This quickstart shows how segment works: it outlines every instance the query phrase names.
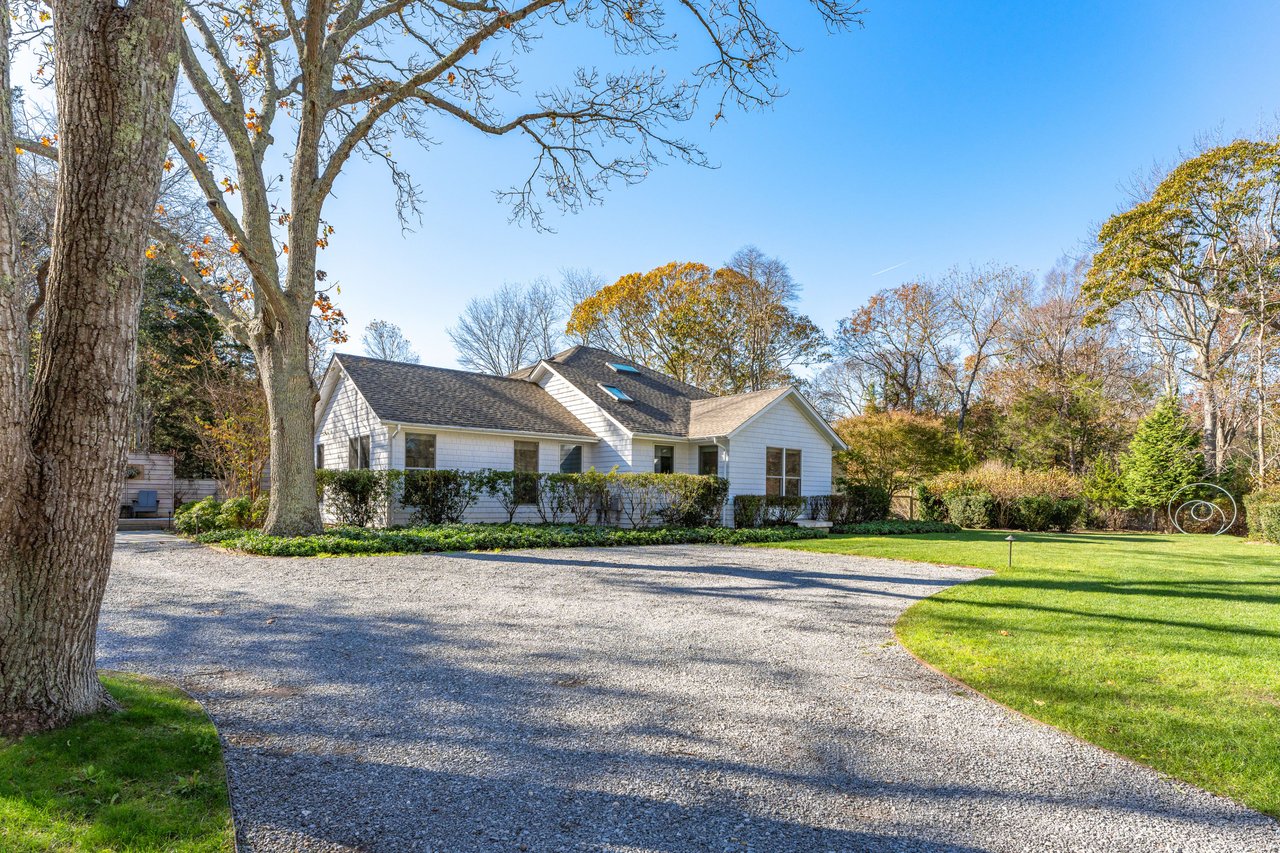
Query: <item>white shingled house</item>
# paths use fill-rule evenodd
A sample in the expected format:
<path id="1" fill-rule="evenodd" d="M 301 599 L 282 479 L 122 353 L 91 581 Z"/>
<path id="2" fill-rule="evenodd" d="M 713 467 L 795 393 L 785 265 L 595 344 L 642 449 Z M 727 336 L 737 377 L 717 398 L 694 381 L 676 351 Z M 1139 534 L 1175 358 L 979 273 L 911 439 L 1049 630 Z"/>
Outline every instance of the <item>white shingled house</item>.
<path id="1" fill-rule="evenodd" d="M 316 466 L 331 468 L 505 470 L 551 472 L 605 471 L 716 474 L 730 481 L 730 498 L 723 521 L 730 524 L 733 494 L 822 495 L 832 491 L 833 453 L 845 448 L 840 438 L 806 398 L 793 387 L 719 397 L 599 349 L 576 346 L 505 377 L 338 354 L 332 360 L 322 382 L 316 422 Z M 505 521 L 497 502 L 481 499 L 468 513 L 467 521 Z M 409 513 L 393 507 L 388 522 L 406 523 Z M 516 520 L 536 521 L 536 510 L 523 507 Z"/>

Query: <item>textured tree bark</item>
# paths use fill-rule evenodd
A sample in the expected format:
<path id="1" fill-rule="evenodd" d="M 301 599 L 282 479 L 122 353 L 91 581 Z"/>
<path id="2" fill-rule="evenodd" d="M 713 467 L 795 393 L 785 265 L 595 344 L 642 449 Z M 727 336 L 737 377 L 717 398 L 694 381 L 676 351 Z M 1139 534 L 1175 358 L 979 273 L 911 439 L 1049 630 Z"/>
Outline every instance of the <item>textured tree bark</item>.
<path id="1" fill-rule="evenodd" d="M 109 570 L 124 467 L 130 411 L 134 395 L 136 343 L 143 254 L 167 145 L 166 127 L 176 78 L 180 7 L 176 0 L 138 0 L 121 6 L 110 0 L 62 0 L 53 4 L 56 92 L 60 128 L 57 202 L 42 333 L 42 356 L 29 392 L 6 372 L 2 408 L 6 412 L 30 406 L 7 452 L 30 458 L 13 485 L 20 496 L 0 520 L 0 541 L 7 545 L 0 560 L 0 734 L 14 735 L 56 727 L 101 708 L 108 699 L 95 674 L 95 638 L 99 609 Z M 3 156 L 14 150 L 9 140 Z"/>
<path id="2" fill-rule="evenodd" d="M 292 316 L 282 322 L 272 322 L 270 330 L 252 336 L 252 346 L 266 395 L 270 425 L 271 490 L 268 513 L 263 530 L 270 535 L 291 536 L 322 532 L 317 499 L 314 450 L 314 411 L 316 396 L 309 365 L 308 338 L 310 306 L 308 301 L 304 306 L 291 307 Z"/>

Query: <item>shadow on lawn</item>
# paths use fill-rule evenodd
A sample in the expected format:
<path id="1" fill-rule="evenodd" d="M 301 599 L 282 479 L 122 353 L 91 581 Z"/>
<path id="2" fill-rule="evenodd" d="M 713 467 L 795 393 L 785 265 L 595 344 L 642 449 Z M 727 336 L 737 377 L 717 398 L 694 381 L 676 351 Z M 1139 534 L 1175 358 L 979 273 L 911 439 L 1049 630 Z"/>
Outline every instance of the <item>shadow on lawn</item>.
<path id="1" fill-rule="evenodd" d="M 102 664 L 172 677 L 206 704 L 226 741 L 234 804 L 242 837 L 264 847 L 287 846 L 301 836 L 372 850 L 433 849 L 592 849 L 628 845 L 665 853 L 693 849 L 823 850 L 912 849 L 970 853 L 963 828 L 913 818 L 924 799 L 938 815 L 963 814 L 1020 800 L 1110 811 L 1170 814 L 1158 792 L 1119 790 L 1058 795 L 947 781 L 945 767 L 890 781 L 872 773 L 858 745 L 879 743 L 883 735 L 855 727 L 855 717 L 804 716 L 754 720 L 769 737 L 738 743 L 734 727 L 757 712 L 753 705 L 698 704 L 676 689 L 654 687 L 653 671 L 674 674 L 672 659 L 627 632 L 627 620 L 596 624 L 581 616 L 523 631 L 519 609 L 444 621 L 383 600 L 377 615 L 351 615 L 341 589 L 304 607 L 261 600 L 238 590 L 233 577 L 223 589 L 158 589 L 147 603 L 124 612 L 106 609 L 100 632 Z M 837 580 L 892 582 L 918 586 L 922 595 L 948 582 L 721 565 L 683 568 L 621 561 L 605 567 L 748 579 L 757 587 L 860 593 Z M 777 663 L 703 649 L 677 664 L 681 669 L 708 662 L 747 688 Z M 461 583 L 469 560 L 494 559 L 532 567 L 571 564 L 561 556 L 470 555 L 456 559 Z M 1207 807 L 1186 804 L 1179 817 L 1219 820 Z M 582 595 L 608 589 L 609 578 L 584 576 Z M 638 581 L 644 593 L 665 594 L 678 584 Z M 796 702 L 811 701 L 817 688 L 798 683 Z M 810 825 L 795 815 L 825 814 L 830 825 Z M 819 618 L 811 630 L 837 632 L 840 628 Z M 886 818 L 891 802 L 905 813 Z M 892 701 L 911 702 L 899 688 Z M 754 597 L 744 587 L 728 594 Z M 715 594 L 694 586 L 692 595 Z"/>

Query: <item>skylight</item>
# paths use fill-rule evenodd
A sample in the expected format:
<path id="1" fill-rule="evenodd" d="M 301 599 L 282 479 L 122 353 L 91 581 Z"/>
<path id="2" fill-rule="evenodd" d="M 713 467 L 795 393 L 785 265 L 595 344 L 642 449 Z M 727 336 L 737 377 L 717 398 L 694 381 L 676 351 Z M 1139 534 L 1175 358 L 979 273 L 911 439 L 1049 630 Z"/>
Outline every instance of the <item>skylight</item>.
<path id="1" fill-rule="evenodd" d="M 600 384 L 599 387 L 617 400 L 623 402 L 633 402 L 632 398 L 619 388 L 615 386 Z"/>
<path id="2" fill-rule="evenodd" d="M 634 366 L 626 363 L 608 363 L 608 365 L 614 372 L 621 373 L 639 374 L 640 371 Z"/>

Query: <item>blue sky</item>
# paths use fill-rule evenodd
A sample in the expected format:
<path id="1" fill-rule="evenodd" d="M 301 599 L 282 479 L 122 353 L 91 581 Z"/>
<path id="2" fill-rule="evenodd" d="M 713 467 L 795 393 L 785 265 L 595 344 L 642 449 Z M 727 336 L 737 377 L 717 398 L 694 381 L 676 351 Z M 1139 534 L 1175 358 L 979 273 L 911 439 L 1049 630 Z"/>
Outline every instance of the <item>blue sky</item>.
<path id="1" fill-rule="evenodd" d="M 1280 2 L 961 3 L 875 0 L 861 30 L 830 36 L 799 0 L 774 0 L 774 19 L 802 52 L 781 69 L 788 96 L 767 112 L 734 114 L 711 130 L 704 115 L 684 127 L 684 134 L 704 145 L 717 169 L 668 164 L 637 187 L 619 189 L 578 215 L 549 217 L 554 235 L 515 225 L 492 192 L 520 180 L 531 161 L 531 148 L 515 139 L 494 140 L 458 126 L 440 125 L 434 150 L 402 152 L 428 199 L 421 227 L 402 235 L 393 209 L 391 188 L 376 167 L 353 163 L 325 210 L 338 231 L 320 263 L 343 287 L 338 300 L 351 322 L 353 352 L 366 322 L 377 317 L 399 323 L 427 363 L 452 366 L 455 356 L 445 332 L 469 297 L 542 276 L 557 280 L 563 267 L 590 267 L 609 280 L 678 259 L 718 264 L 748 242 L 786 261 L 804 289 L 800 308 L 828 330 L 872 292 L 961 264 L 997 260 L 1042 272 L 1064 253 L 1073 252 L 1122 201 L 1124 184 L 1156 163 L 1173 161 L 1202 134 L 1253 135 L 1280 115 L 1280 63 L 1274 61 Z M 593 36 L 555 38 L 556 55 L 596 54 Z M 683 55 L 662 61 L 675 74 L 689 58 Z"/>

